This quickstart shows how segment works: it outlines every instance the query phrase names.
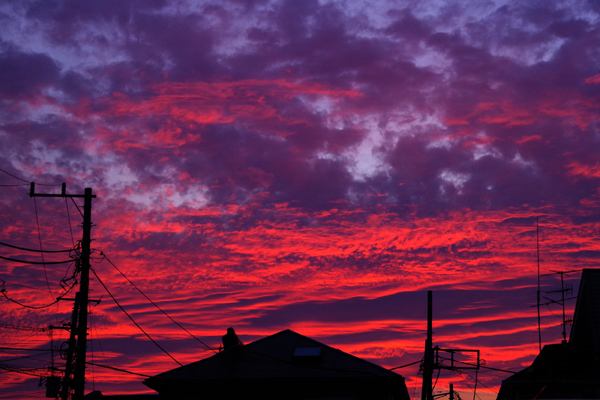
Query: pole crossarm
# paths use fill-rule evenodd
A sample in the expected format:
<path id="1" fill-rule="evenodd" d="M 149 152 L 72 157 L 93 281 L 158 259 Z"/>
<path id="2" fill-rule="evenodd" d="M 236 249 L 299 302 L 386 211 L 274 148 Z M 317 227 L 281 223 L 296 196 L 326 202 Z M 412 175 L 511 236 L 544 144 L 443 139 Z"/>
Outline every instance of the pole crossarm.
<path id="1" fill-rule="evenodd" d="M 35 193 L 35 183 L 31 181 L 30 186 L 30 194 L 29 192 L 30 197 L 59 197 L 66 198 L 64 197 L 74 198 L 86 198 L 88 194 L 67 194 L 66 191 L 66 184 L 64 183 L 63 182 L 62 187 L 61 194 L 49 194 Z M 96 195 L 90 194 L 91 198 L 96 198 Z"/>
<path id="2" fill-rule="evenodd" d="M 480 350 L 476 349 L 443 349 L 436 346 L 434 349 L 435 353 L 435 369 L 474 369 L 478 370 L 481 366 L 480 354 Z M 476 353 L 477 360 L 477 364 L 471 364 L 455 360 L 454 353 Z M 450 353 L 450 365 L 442 365 L 440 362 L 440 358 L 443 360 L 449 360 L 446 358 L 440 357 L 439 352 Z M 459 363 L 474 366 L 456 366 L 455 363 Z"/>

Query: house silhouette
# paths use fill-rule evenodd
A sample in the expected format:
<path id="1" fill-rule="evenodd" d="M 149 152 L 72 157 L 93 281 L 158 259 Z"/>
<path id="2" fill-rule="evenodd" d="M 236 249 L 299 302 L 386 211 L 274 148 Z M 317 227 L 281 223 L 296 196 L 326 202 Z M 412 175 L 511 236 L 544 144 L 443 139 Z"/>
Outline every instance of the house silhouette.
<path id="1" fill-rule="evenodd" d="M 384 400 L 410 400 L 403 377 L 384 368 L 326 345 L 290 330 L 285 330 L 245 345 L 241 343 L 231 328 L 223 338 L 225 349 L 210 357 L 160 374 L 147 379 L 143 383 L 160 394 L 160 398 L 171 399 L 214 399 L 227 400 L 311 399 Z"/>
<path id="2" fill-rule="evenodd" d="M 558 344 L 546 345 L 530 366 L 503 381 L 497 400 L 554 399 L 600 399 L 600 269 L 584 269 L 582 273 L 575 311 L 569 341 Z"/>

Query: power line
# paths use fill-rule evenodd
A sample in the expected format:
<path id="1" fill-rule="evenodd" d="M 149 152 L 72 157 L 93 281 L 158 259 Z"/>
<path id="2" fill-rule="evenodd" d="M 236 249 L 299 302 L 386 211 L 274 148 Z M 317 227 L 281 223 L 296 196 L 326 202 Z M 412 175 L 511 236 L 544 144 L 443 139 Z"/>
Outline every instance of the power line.
<path id="1" fill-rule="evenodd" d="M 42 244 L 41 233 L 38 214 L 36 197 L 33 198 L 34 202 L 34 205 L 36 220 L 38 236 L 41 253 L 43 269 L 44 271 L 45 279 L 50 296 L 53 296 L 52 290 L 51 290 L 48 277 L 44 256 Z"/>
<path id="2" fill-rule="evenodd" d="M 484 382 L 479 381 L 480 384 L 484 386 L 491 391 L 495 393 L 499 393 L 497 392 L 495 392 L 497 391 L 493 389 L 483 383 Z M 474 379 L 471 375 L 465 372 L 465 374 L 471 378 L 472 379 Z"/>
<path id="3" fill-rule="evenodd" d="M 44 355 L 50 352 L 50 350 L 48 350 L 38 354 L 27 356 L 22 356 L 9 359 L 0 360 L 0 363 L 4 363 L 5 362 L 18 360 L 25 359 L 31 359 L 35 361 L 43 362 L 44 361 L 34 359 L 33 357 Z"/>
<path id="4" fill-rule="evenodd" d="M 5 282 L 3 280 L 0 286 L 1 286 L 0 293 L 8 300 L 16 304 L 25 308 L 34 309 L 40 309 L 47 308 L 55 304 L 59 301 L 72 290 L 76 283 L 75 281 L 71 286 L 67 288 L 63 294 L 56 298 L 56 300 L 49 304 L 42 306 L 30 306 L 22 303 L 16 300 L 10 298 L 6 293 L 6 289 L 3 287 Z M 5 257 L 0 257 L 1 259 Z"/>
<path id="5" fill-rule="evenodd" d="M 479 368 L 491 370 L 508 373 L 514 374 L 518 372 L 507 370 L 506 370 L 479 365 Z M 471 363 L 455 360 L 454 361 L 455 363 L 459 363 L 467 365 L 476 366 L 478 365 L 476 364 Z M 440 359 L 447 360 L 448 360 L 448 358 L 440 357 Z"/>
<path id="6" fill-rule="evenodd" d="M 68 202 L 67 198 L 65 196 L 65 202 L 68 220 L 68 223 L 70 231 L 72 242 L 73 247 L 75 247 L 75 243 L 73 233 L 72 226 L 71 222 L 69 209 Z"/>
<path id="7" fill-rule="evenodd" d="M 74 261 L 72 260 L 61 261 L 47 262 L 37 262 L 20 260 L 6 257 L 0 256 L 0 259 L 22 263 L 27 264 L 37 265 L 44 264 L 61 264 L 70 263 Z"/>
<path id="8" fill-rule="evenodd" d="M 2 169 L 0 169 L 0 172 L 2 172 L 12 177 L 28 184 L 31 182 L 17 176 Z M 36 183 L 36 185 L 43 186 L 60 186 L 60 184 L 42 184 Z M 4 186 L 10 186 L 8 185 L 1 185 Z M 15 186 L 17 185 L 12 185 Z M 18 185 L 21 186 L 23 185 Z"/>
<path id="9" fill-rule="evenodd" d="M 50 352 L 53 350 L 51 349 L 46 349 L 48 350 L 40 349 L 33 349 L 14 347 L 0 347 L 0 350 L 6 350 L 23 351 L 40 352 L 38 351 Z"/>
<path id="10" fill-rule="evenodd" d="M 438 371 L 438 373 L 435 381 L 432 387 L 432 393 L 433 391 L 434 390 L 436 385 L 437 385 L 438 380 L 441 373 L 441 368 L 439 368 Z"/>
<path id="11" fill-rule="evenodd" d="M 19 326 L 1 323 L 0 324 L 0 328 L 10 329 L 19 330 L 33 331 L 40 332 L 45 332 L 49 329 L 47 328 L 29 327 L 23 326 Z"/>
<path id="12" fill-rule="evenodd" d="M 30 306 L 22 303 L 16 300 L 9 298 L 6 294 L 6 290 L 2 289 L 0 292 L 6 299 L 22 307 L 32 309 L 42 309 L 50 307 L 58 302 L 61 298 L 56 298 L 56 300 L 49 304 L 42 306 Z"/>
<path id="13" fill-rule="evenodd" d="M 464 373 L 461 371 L 457 369 L 455 370 L 464 381 L 467 386 L 474 391 L 474 398 L 476 397 L 480 399 L 481 400 L 481 398 L 477 395 L 476 394 L 476 389 L 477 388 L 473 389 L 464 376 L 467 373 Z M 469 375 L 466 376 L 468 376 L 471 378 L 473 378 Z"/>
<path id="14" fill-rule="evenodd" d="M 420 363 L 424 360 L 422 359 L 408 364 L 396 367 L 389 369 L 391 371 L 398 369 L 404 368 L 406 367 Z"/>
<path id="15" fill-rule="evenodd" d="M 15 372 L 37 377 L 41 377 L 45 376 L 41 373 L 42 372 L 36 373 L 32 371 L 46 371 L 46 368 L 25 368 L 13 367 L 5 365 L 0 364 L 0 369 L 4 369 L 8 372 Z"/>
<path id="16" fill-rule="evenodd" d="M 7 281 L 4 280 L 0 278 L 0 279 L 2 282 L 2 284 L 8 284 L 14 286 L 18 286 L 33 290 L 41 291 L 46 292 L 45 290 L 31 286 L 15 283 Z"/>
<path id="17" fill-rule="evenodd" d="M 209 346 L 190 332 L 184 327 L 176 321 L 162 309 L 153 301 L 140 289 L 107 257 L 103 252 L 100 253 L 126 280 L 152 304 L 160 311 L 166 316 L 174 323 L 196 340 L 206 347 L 206 348 L 215 352 L 219 352 Z"/>
<path id="18" fill-rule="evenodd" d="M 151 338 L 149 334 L 144 331 L 143 329 L 120 304 L 108 289 L 106 286 L 98 276 L 94 269 L 90 264 L 90 269 L 94 275 L 98 280 L 115 303 L 144 335 L 162 351 L 167 355 L 175 362 L 182 367 L 184 365 L 177 361 L 174 357 L 158 344 L 155 340 Z"/>
<path id="19" fill-rule="evenodd" d="M 126 373 L 140 376 L 145 377 L 151 377 L 150 375 L 142 374 L 129 371 L 119 368 L 113 367 L 106 365 L 99 364 L 90 362 L 86 362 L 86 364 L 100 367 L 118 371 Z"/>
<path id="20" fill-rule="evenodd" d="M 79 206 L 75 201 L 72 196 L 71 199 L 73 203 L 76 207 L 76 208 L 82 217 L 83 217 L 83 214 Z"/>
<path id="21" fill-rule="evenodd" d="M 28 183 L 30 182 L 26 180 L 12 174 L 2 169 L 0 169 L 1 172 L 3 172 L 8 175 L 14 178 L 24 182 Z"/>
<path id="22" fill-rule="evenodd" d="M 49 253 L 59 253 L 70 252 L 74 249 L 58 250 L 41 250 L 25 248 L 8 244 L 0 241 L 0 245 L 20 250 L 32 252 Z"/>

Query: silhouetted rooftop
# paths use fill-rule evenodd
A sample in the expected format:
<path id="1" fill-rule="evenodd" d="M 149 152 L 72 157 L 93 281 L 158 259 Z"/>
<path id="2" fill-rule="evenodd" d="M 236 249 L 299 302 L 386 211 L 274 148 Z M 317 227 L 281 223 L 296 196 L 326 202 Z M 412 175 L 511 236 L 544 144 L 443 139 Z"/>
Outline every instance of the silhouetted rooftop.
<path id="1" fill-rule="evenodd" d="M 569 342 L 565 343 L 546 345 L 530 366 L 503 381 L 497 400 L 535 399 L 600 399 L 600 393 L 600 320 L 600 269 L 587 269 L 582 271 L 582 275 Z"/>
<path id="2" fill-rule="evenodd" d="M 302 393 L 320 393 L 321 397 L 345 392 L 354 393 L 372 393 L 371 398 L 409 399 L 403 377 L 375 364 L 351 355 L 289 330 L 285 330 L 245 345 L 239 345 L 223 351 L 211 357 L 168 371 L 145 380 L 143 383 L 162 394 L 169 393 L 188 395 L 192 393 L 202 393 L 202 398 L 220 398 L 235 397 L 239 391 L 244 393 L 244 398 L 253 398 L 253 392 L 258 397 L 268 398 L 287 391 L 293 391 L 298 398 L 302 398 Z"/>

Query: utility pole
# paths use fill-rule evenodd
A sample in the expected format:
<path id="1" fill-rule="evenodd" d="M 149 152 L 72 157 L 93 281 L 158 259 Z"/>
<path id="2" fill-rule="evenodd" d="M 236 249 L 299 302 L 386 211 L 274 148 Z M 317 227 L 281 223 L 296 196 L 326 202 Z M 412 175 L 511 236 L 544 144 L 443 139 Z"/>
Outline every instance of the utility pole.
<path id="1" fill-rule="evenodd" d="M 61 392 L 60 391 L 61 400 L 69 400 L 69 397 L 72 379 L 73 361 L 74 352 L 76 345 L 76 330 L 78 314 L 79 314 L 80 293 L 76 292 L 70 326 L 70 333 L 67 352 L 65 370 L 64 379 L 63 377 Z"/>
<path id="2" fill-rule="evenodd" d="M 433 360 L 432 330 L 432 291 L 428 291 L 427 320 L 427 336 L 425 345 L 425 349 L 423 369 L 423 380 L 422 385 L 421 400 L 433 400 L 432 391 Z"/>
<path id="3" fill-rule="evenodd" d="M 536 237 L 537 259 L 537 282 L 538 286 L 537 291 L 537 309 L 538 327 L 538 331 L 539 351 L 541 352 L 542 348 L 541 325 L 540 302 L 541 291 L 540 290 L 540 262 L 539 239 L 539 215 L 536 219 Z"/>
<path id="4" fill-rule="evenodd" d="M 75 370 L 71 384 L 69 377 L 70 371 L 65 371 L 65 378 L 63 381 L 63 392 L 68 396 L 69 389 L 64 387 L 66 385 L 71 386 L 74 390 L 73 395 L 73 399 L 78 400 L 83 399 L 85 386 L 86 343 L 89 294 L 89 276 L 90 262 L 91 230 L 92 225 L 91 220 L 92 199 L 97 197 L 92 192 L 92 188 L 85 188 L 84 194 L 66 194 L 66 183 L 62 184 L 61 194 L 43 194 L 35 193 L 35 183 L 31 182 L 30 197 L 41 197 L 84 198 L 83 229 L 81 244 L 80 271 L 80 287 L 76 297 L 76 307 L 78 307 L 78 321 L 77 330 L 74 325 L 70 328 L 77 331 L 77 346 L 75 362 Z"/>
<path id="5" fill-rule="evenodd" d="M 442 349 L 437 346 L 433 347 L 432 338 L 432 291 L 428 291 L 427 328 L 427 337 L 425 347 L 425 352 L 423 360 L 423 379 L 421 395 L 421 400 L 432 400 L 440 396 L 444 396 L 448 393 L 443 394 L 433 395 L 432 378 L 434 369 L 442 370 L 441 369 L 457 370 L 462 369 L 474 369 L 478 370 L 481 366 L 480 351 L 472 349 Z M 476 353 L 476 364 L 455 360 L 455 353 Z M 454 398 L 453 384 L 450 384 L 450 400 Z M 440 356 L 440 352 L 450 353 L 450 359 L 445 358 Z M 444 365 L 443 360 L 450 361 L 450 365 Z M 459 367 L 457 363 L 463 364 Z"/>

